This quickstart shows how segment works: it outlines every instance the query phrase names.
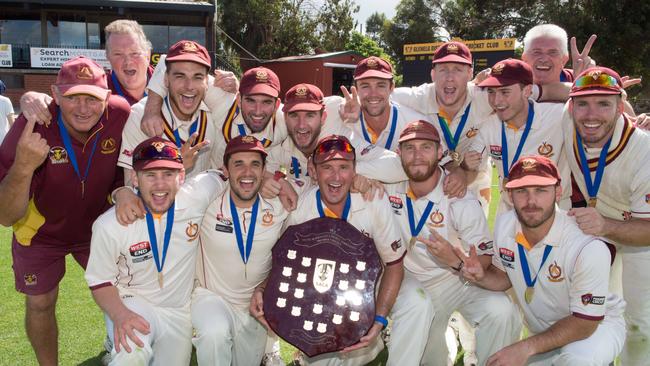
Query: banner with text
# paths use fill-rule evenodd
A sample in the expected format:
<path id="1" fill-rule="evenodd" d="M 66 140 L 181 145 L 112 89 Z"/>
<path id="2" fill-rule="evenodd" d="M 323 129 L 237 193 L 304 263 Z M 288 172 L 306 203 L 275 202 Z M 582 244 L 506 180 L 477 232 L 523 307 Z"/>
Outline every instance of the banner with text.
<path id="1" fill-rule="evenodd" d="M 31 67 L 38 68 L 60 68 L 63 63 L 70 59 L 80 56 L 91 58 L 106 69 L 110 69 L 110 64 L 106 58 L 105 50 L 93 49 L 81 49 L 59 48 L 52 48 L 30 47 L 31 63 Z"/>
<path id="2" fill-rule="evenodd" d="M 10 44 L 0 44 L 0 67 L 11 67 L 13 66 L 12 61 L 12 48 Z"/>

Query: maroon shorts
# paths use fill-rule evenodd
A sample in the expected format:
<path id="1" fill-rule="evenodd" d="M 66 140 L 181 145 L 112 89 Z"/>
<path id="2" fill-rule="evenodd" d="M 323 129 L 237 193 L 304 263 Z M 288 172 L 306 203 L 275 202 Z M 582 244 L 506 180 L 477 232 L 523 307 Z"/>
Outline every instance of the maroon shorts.
<path id="1" fill-rule="evenodd" d="M 14 239 L 12 239 L 12 248 L 13 266 L 16 290 L 27 295 L 39 295 L 47 293 L 54 289 L 58 285 L 65 273 L 65 256 L 71 253 L 80 266 L 85 269 L 88 261 L 90 250 L 90 244 L 56 245 L 38 243 L 33 240 L 30 246 L 22 246 Z"/>

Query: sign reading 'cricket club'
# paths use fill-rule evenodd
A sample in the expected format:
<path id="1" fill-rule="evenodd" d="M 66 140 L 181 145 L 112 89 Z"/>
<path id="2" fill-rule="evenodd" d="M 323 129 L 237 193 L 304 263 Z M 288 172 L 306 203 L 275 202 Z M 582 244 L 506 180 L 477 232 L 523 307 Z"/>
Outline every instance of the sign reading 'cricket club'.
<path id="1" fill-rule="evenodd" d="M 375 313 L 375 289 L 382 270 L 382 264 L 373 241 L 344 220 L 328 218 L 318 218 L 288 228 L 272 250 L 272 268 L 264 294 L 264 311 L 266 319 L 271 327 L 279 336 L 311 357 L 319 354 L 336 351 L 357 343 L 373 324 Z"/>

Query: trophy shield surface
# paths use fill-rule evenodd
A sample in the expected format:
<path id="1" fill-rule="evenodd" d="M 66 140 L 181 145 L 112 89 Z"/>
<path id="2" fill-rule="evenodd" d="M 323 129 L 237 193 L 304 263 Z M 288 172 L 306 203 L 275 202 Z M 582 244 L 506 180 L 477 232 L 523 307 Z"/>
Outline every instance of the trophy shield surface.
<path id="1" fill-rule="evenodd" d="M 382 264 L 373 241 L 350 224 L 340 219 L 318 218 L 288 228 L 272 249 L 272 267 L 264 293 L 264 312 L 267 321 L 276 334 L 311 357 L 319 354 L 336 351 L 357 343 L 374 323 L 375 309 L 375 289 L 382 270 Z"/>

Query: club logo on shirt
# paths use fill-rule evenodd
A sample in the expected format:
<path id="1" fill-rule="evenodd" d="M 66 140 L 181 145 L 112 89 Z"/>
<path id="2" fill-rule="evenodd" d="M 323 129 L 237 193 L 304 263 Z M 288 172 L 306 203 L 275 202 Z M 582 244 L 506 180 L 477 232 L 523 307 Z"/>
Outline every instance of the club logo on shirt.
<path id="1" fill-rule="evenodd" d="M 377 145 L 371 144 L 370 144 L 364 148 L 361 152 L 360 155 L 363 156 L 365 155 L 373 149 Z"/>
<path id="2" fill-rule="evenodd" d="M 487 242 L 483 242 L 478 245 L 478 249 L 485 251 L 493 248 L 493 242 L 491 241 Z"/>
<path id="3" fill-rule="evenodd" d="M 62 147 L 58 146 L 50 147 L 49 156 L 52 164 L 62 164 L 67 163 L 69 162 L 68 157 L 67 151 Z"/>
<path id="4" fill-rule="evenodd" d="M 35 274 L 25 274 L 24 277 L 24 282 L 26 286 L 32 286 L 37 285 L 37 275 Z"/>
<path id="5" fill-rule="evenodd" d="M 188 242 L 191 242 L 197 239 L 199 234 L 199 229 L 198 224 L 194 223 L 191 222 L 193 221 L 189 221 L 185 232 L 188 237 Z"/>
<path id="6" fill-rule="evenodd" d="M 490 154 L 493 159 L 497 159 L 500 160 L 502 156 L 502 147 L 499 145 L 490 145 Z"/>
<path id="7" fill-rule="evenodd" d="M 553 152 L 553 147 L 552 145 L 547 143 L 548 142 L 543 142 L 538 148 L 538 152 L 539 154 L 548 158 L 552 157 L 554 155 Z"/>
<path id="8" fill-rule="evenodd" d="M 549 265 L 548 270 L 549 275 L 547 277 L 549 281 L 554 282 L 560 282 L 564 280 L 564 277 L 562 277 L 562 270 L 560 266 L 558 266 L 555 260 L 553 263 Z"/>
<path id="9" fill-rule="evenodd" d="M 227 233 L 231 233 L 233 232 L 233 228 L 232 226 L 233 224 L 231 219 L 223 217 L 223 216 L 220 212 L 216 217 L 217 223 L 215 226 L 215 230 L 218 231 Z"/>
<path id="10" fill-rule="evenodd" d="M 262 225 L 265 226 L 269 226 L 273 224 L 275 222 L 273 221 L 274 217 L 273 214 L 268 210 L 267 210 L 262 217 Z"/>
<path id="11" fill-rule="evenodd" d="M 589 304 L 598 305 L 604 305 L 605 303 L 605 296 L 594 296 L 590 293 L 581 296 L 581 300 L 583 305 L 586 306 Z"/>
<path id="12" fill-rule="evenodd" d="M 101 153 L 104 154 L 112 154 L 116 149 L 116 143 L 115 139 L 111 138 L 107 138 L 101 141 Z"/>
<path id="13" fill-rule="evenodd" d="M 394 241 L 390 244 L 391 248 L 394 252 L 397 252 L 398 249 L 402 247 L 401 240 L 402 239 L 398 239 Z"/>
<path id="14" fill-rule="evenodd" d="M 444 226 L 444 216 L 437 208 L 434 213 L 430 214 L 429 218 L 432 226 L 438 228 L 440 228 Z"/>
<path id="15" fill-rule="evenodd" d="M 393 209 L 398 210 L 403 208 L 403 203 L 402 199 L 398 196 L 389 196 L 389 200 L 390 204 Z"/>
<path id="16" fill-rule="evenodd" d="M 466 133 L 466 137 L 468 138 L 472 138 L 476 136 L 478 134 L 479 130 L 475 127 L 471 127 Z"/>

